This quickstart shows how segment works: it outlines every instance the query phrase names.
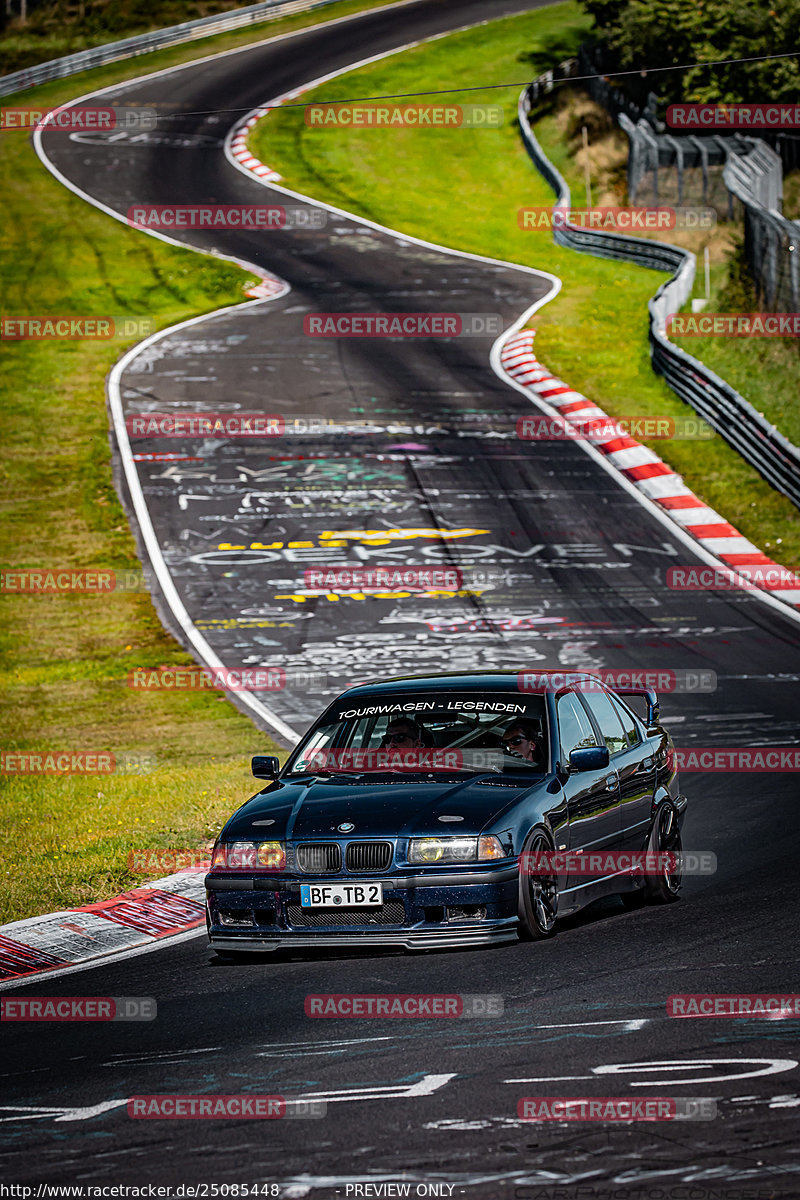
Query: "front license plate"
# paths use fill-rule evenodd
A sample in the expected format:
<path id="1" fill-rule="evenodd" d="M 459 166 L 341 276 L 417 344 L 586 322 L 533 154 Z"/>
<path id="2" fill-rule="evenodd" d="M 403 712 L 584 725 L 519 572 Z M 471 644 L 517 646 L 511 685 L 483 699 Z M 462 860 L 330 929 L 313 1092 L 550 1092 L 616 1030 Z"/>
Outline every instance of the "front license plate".
<path id="1" fill-rule="evenodd" d="M 369 907 L 380 906 L 383 902 L 382 883 L 362 883 L 343 885 L 301 885 L 301 908 Z"/>

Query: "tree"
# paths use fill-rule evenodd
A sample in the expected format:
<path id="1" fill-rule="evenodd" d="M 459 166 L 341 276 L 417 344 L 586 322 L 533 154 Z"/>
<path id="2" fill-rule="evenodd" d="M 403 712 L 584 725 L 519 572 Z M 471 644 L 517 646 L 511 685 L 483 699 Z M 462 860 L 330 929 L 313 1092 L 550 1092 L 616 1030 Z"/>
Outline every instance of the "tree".
<path id="1" fill-rule="evenodd" d="M 650 0 L 581 0 L 583 8 L 595 18 L 596 32 L 607 50 L 607 71 L 680 67 L 686 69 L 627 77 L 620 81 L 636 99 L 640 99 L 653 90 L 666 102 L 742 102 L 777 101 L 798 102 L 800 92 L 800 0 L 773 0 L 775 8 L 756 0 L 662 0 L 657 6 Z M 719 66 L 703 66 L 719 60 L 748 59 L 791 53 L 792 57 Z"/>

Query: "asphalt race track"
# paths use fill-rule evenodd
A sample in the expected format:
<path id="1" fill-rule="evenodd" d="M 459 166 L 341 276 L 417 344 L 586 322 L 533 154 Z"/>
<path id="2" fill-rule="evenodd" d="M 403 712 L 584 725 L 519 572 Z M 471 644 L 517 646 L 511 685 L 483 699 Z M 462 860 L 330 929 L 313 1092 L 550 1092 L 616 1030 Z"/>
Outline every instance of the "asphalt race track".
<path id="1" fill-rule="evenodd" d="M 610 900 L 567 922 L 549 943 L 427 955 L 347 954 L 223 963 L 206 950 L 205 935 L 23 990 L 28 995 L 154 996 L 157 1021 L 106 1025 L 18 1025 L 4 1028 L 1 1180 L 94 1184 L 277 1183 L 282 1197 L 358 1195 L 347 1185 L 388 1182 L 443 1186 L 440 1195 L 701 1200 L 798 1195 L 800 1072 L 796 1020 L 667 1018 L 670 994 L 796 992 L 797 775 L 775 773 L 685 775 L 690 804 L 683 846 L 717 854 L 717 875 L 687 879 L 680 904 L 628 912 Z M 662 712 L 679 746 L 792 746 L 800 741 L 798 623 L 750 595 L 670 591 L 664 580 L 668 566 L 699 561 L 678 537 L 575 443 L 521 443 L 514 428 L 531 404 L 493 374 L 490 337 L 409 340 L 308 338 L 302 318 L 319 311 L 497 313 L 506 327 L 550 289 L 550 281 L 526 270 L 443 253 L 332 212 L 322 229 L 177 234 L 185 242 L 254 263 L 289 283 L 286 295 L 200 320 L 132 355 L 119 383 L 125 416 L 206 411 L 280 414 L 285 421 L 325 417 L 331 428 L 263 442 L 161 438 L 132 443 L 138 478 L 165 564 L 192 623 L 226 667 L 285 667 L 286 687 L 262 694 L 263 724 L 287 742 L 344 683 L 412 670 L 491 666 L 660 668 L 716 678 L 716 689 L 663 695 Z M 425 0 L 290 39 L 241 52 L 114 90 L 119 103 L 171 104 L 170 139 L 116 140 L 46 132 L 44 153 L 66 180 L 120 214 L 136 203 L 257 203 L 285 199 L 232 168 L 221 144 L 235 117 L 319 75 L 420 38 L 486 18 L 486 3 Z M 305 569 L 334 564 L 455 566 L 490 579 L 469 596 L 329 600 L 304 588 Z M 700 1096 L 717 1101 L 716 1120 L 637 1125 L 532 1125 L 516 1118 L 518 1099 L 536 1096 Z M 475 1020 L 312 1020 L 303 1014 L 307 993 L 500 993 L 505 1015 Z M 160 1122 L 128 1118 L 128 1096 L 249 1092 L 327 1099 L 323 1120 Z M 492 16 L 534 7 L 498 0 Z M 156 594 L 166 621 L 187 639 Z"/>

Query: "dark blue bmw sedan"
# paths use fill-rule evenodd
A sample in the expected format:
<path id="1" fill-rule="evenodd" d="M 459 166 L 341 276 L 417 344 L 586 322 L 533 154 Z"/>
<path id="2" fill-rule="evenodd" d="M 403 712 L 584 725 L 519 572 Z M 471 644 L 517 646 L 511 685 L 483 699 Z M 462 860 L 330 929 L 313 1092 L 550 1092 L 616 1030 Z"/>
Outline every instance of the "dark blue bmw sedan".
<path id="1" fill-rule="evenodd" d="M 597 677 L 582 673 L 496 671 L 407 677 L 352 687 L 335 699 L 299 743 L 282 768 L 274 757 L 254 757 L 253 773 L 265 786 L 233 814 L 218 837 L 206 882 L 210 944 L 221 954 L 319 946 L 461 947 L 551 936 L 558 920 L 605 894 L 619 893 L 629 905 L 646 899 L 663 903 L 678 899 L 681 882 L 681 832 L 687 801 L 679 790 L 672 739 L 660 723 L 656 693 L 638 688 L 639 702 L 608 689 Z"/>

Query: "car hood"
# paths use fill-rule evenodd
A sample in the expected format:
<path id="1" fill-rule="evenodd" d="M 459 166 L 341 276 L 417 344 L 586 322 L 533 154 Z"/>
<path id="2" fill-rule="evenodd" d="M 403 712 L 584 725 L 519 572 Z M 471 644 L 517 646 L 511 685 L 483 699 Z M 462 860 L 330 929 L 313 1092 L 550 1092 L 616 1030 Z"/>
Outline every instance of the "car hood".
<path id="1" fill-rule="evenodd" d="M 478 834 L 520 798 L 546 783 L 544 777 L 500 781 L 495 775 L 487 782 L 476 778 L 438 780 L 386 782 L 322 779 L 310 779 L 294 782 L 279 781 L 250 800 L 231 817 L 223 831 L 224 840 L 293 840 L 303 839 L 416 836 L 430 834 Z M 352 830 L 340 831 L 338 827 L 345 822 L 354 825 Z M 443 816 L 462 819 L 444 821 Z"/>

